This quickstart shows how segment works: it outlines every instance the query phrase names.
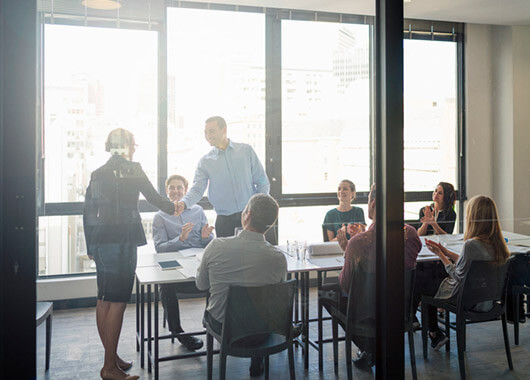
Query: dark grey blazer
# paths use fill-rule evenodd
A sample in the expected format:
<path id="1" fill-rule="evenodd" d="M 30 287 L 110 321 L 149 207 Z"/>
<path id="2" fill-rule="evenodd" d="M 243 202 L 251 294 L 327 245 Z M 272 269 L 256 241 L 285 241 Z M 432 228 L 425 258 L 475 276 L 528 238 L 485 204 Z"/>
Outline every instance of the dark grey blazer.
<path id="1" fill-rule="evenodd" d="M 115 243 L 122 244 L 130 244 L 139 246 L 147 244 L 138 209 L 139 192 L 141 192 L 149 203 L 168 214 L 174 214 L 174 204 L 159 194 L 150 182 L 139 163 L 129 161 L 118 155 L 114 155 L 106 163 L 91 174 L 91 179 L 86 192 L 83 217 L 84 230 L 88 254 L 93 256 L 98 245 Z"/>

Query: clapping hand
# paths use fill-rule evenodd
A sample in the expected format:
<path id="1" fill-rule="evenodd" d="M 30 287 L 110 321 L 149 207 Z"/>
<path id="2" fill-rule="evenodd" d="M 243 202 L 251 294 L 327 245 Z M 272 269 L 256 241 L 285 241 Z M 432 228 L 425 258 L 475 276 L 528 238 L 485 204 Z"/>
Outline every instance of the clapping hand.
<path id="1" fill-rule="evenodd" d="M 201 236 L 203 239 L 207 239 L 210 235 L 214 229 L 214 227 L 209 225 L 207 222 L 203 227 L 201 231 Z"/>
<path id="2" fill-rule="evenodd" d="M 360 223 L 352 223 L 347 226 L 347 233 L 352 237 L 356 235 L 361 232 L 364 232 L 365 230 L 365 225 L 364 225 Z"/>
<path id="3" fill-rule="evenodd" d="M 431 224 L 435 222 L 434 214 L 429 205 L 424 208 L 424 217 L 421 218 L 421 222 L 427 224 Z"/>
<path id="4" fill-rule="evenodd" d="M 176 203 L 175 201 L 175 215 L 178 216 L 184 211 L 186 207 L 185 203 L 181 201 L 177 201 Z"/>
<path id="5" fill-rule="evenodd" d="M 185 224 L 184 224 L 182 228 L 182 231 L 179 238 L 181 241 L 185 241 L 188 238 L 189 234 L 193 228 L 194 224 L 189 222 Z"/>
<path id="6" fill-rule="evenodd" d="M 338 243 L 342 250 L 343 252 L 344 250 L 345 252 L 348 241 L 346 234 L 346 227 L 344 224 L 337 232 L 337 239 Z"/>
<path id="7" fill-rule="evenodd" d="M 444 254 L 445 249 L 441 244 L 428 239 L 426 239 L 425 242 L 430 251 L 432 252 L 441 258 L 444 257 L 445 257 L 445 252 Z"/>

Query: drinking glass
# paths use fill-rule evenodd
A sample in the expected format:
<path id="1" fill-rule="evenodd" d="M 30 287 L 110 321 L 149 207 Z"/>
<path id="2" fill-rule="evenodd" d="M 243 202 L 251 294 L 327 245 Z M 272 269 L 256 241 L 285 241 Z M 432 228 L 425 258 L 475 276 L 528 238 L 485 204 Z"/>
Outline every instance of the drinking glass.
<path id="1" fill-rule="evenodd" d="M 307 256 L 307 242 L 304 240 L 297 242 L 297 259 L 300 260 L 305 260 L 307 259 L 306 254 Z"/>

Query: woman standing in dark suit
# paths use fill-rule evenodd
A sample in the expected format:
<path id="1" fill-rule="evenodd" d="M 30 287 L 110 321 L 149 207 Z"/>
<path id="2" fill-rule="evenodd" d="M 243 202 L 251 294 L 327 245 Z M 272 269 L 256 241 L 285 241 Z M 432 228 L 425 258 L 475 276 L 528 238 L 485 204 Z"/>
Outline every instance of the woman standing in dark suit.
<path id="1" fill-rule="evenodd" d="M 88 255 L 96 261 L 98 291 L 96 313 L 98 331 L 105 350 L 105 359 L 100 374 L 103 379 L 114 380 L 135 380 L 139 376 L 130 376 L 124 372 L 133 365 L 124 361 L 117 355 L 117 347 L 122 325 L 124 312 L 131 295 L 137 259 L 137 246 L 146 245 L 146 239 L 138 209 L 139 192 L 143 194 L 148 202 L 169 214 L 175 214 L 175 205 L 160 195 L 149 181 L 140 164 L 132 161 L 136 146 L 133 134 L 125 129 L 115 129 L 109 134 L 105 147 L 112 157 L 102 166 L 92 173 L 90 183 L 87 189 L 83 217 L 84 229 Z"/>

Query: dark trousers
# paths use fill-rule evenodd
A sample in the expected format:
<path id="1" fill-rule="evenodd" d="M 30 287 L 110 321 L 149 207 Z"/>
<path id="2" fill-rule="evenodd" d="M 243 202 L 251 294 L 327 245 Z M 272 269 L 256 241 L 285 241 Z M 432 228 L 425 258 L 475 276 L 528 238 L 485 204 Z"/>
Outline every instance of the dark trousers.
<path id="1" fill-rule="evenodd" d="M 234 236 L 234 231 L 236 227 L 242 227 L 241 220 L 241 212 L 230 215 L 217 215 L 216 221 L 215 223 L 216 237 L 225 237 Z"/>
<path id="2" fill-rule="evenodd" d="M 421 295 L 432 296 L 436 294 L 443 279 L 448 276 L 442 263 L 438 261 L 437 262 L 417 263 L 413 300 L 413 310 L 417 310 L 419 304 L 421 299 Z M 428 329 L 432 332 L 439 330 L 437 319 L 437 308 L 429 305 L 428 310 Z"/>
<path id="3" fill-rule="evenodd" d="M 178 334 L 184 332 L 181 325 L 179 308 L 178 293 L 184 293 L 189 294 L 202 293 L 197 288 L 193 282 L 187 282 L 183 283 L 164 284 L 160 285 L 162 306 L 167 313 L 168 328 L 173 333 Z"/>
<path id="4" fill-rule="evenodd" d="M 319 294 L 319 299 L 323 307 L 330 313 L 331 309 L 338 308 L 346 316 L 347 310 L 348 296 L 342 289 L 338 283 L 332 283 L 330 284 L 325 284 Z M 359 349 L 361 351 L 365 351 L 371 353 L 375 353 L 375 337 L 371 337 L 359 336 L 353 333 L 352 340 Z M 345 331 L 347 327 L 339 320 L 339 323 Z M 364 320 L 360 322 L 361 324 L 369 323 L 368 320 Z"/>

